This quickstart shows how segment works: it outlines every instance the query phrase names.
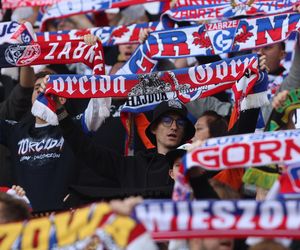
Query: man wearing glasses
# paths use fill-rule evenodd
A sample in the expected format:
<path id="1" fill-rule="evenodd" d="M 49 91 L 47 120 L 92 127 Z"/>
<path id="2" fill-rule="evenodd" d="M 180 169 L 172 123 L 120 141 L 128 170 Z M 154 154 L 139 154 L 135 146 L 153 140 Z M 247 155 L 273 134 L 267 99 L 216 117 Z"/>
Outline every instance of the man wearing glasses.
<path id="1" fill-rule="evenodd" d="M 74 124 L 63 107 L 57 108 L 57 113 L 62 131 L 65 139 L 71 147 L 77 157 L 85 161 L 89 167 L 93 169 L 98 175 L 118 184 L 115 188 L 111 187 L 103 189 L 97 188 L 97 194 L 91 194 L 92 188 L 84 194 L 88 196 L 93 196 L 95 200 L 102 198 L 111 198 L 124 197 L 132 195 L 141 195 L 147 198 L 170 198 L 173 186 L 173 181 L 169 175 L 169 166 L 165 156 L 166 153 L 189 140 L 193 137 L 195 130 L 193 124 L 187 117 L 187 110 L 185 106 L 178 101 L 173 100 L 161 103 L 155 108 L 152 121 L 146 129 L 146 135 L 157 148 L 139 152 L 134 156 L 129 156 L 125 157 L 96 144 L 88 137 L 83 134 Z"/>

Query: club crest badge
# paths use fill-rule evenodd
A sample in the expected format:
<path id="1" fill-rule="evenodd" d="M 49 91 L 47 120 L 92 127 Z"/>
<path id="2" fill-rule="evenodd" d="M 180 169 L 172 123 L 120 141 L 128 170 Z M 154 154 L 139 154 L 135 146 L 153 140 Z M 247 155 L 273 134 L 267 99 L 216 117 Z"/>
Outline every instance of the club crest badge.
<path id="1" fill-rule="evenodd" d="M 205 24 L 205 29 L 207 33 L 208 38 L 210 39 L 214 54 L 226 53 L 230 52 L 231 48 L 233 44 L 233 38 L 236 32 L 239 22 L 238 20 L 231 20 L 227 21 L 214 23 Z"/>
<path id="2" fill-rule="evenodd" d="M 187 89 L 191 86 L 188 84 L 179 84 L 174 73 L 169 71 L 165 71 L 167 72 L 157 72 L 150 74 L 139 74 L 138 77 L 139 83 L 134 87 L 132 89 L 129 93 L 128 96 L 151 94 L 169 92 L 170 92 L 174 90 L 184 91 L 182 90 Z"/>
<path id="3" fill-rule="evenodd" d="M 18 44 L 16 45 L 10 45 L 5 51 L 5 58 L 8 63 L 14 66 L 22 66 L 27 65 L 36 60 L 41 54 L 41 50 L 39 45 L 38 44 L 28 45 L 22 45 Z"/>

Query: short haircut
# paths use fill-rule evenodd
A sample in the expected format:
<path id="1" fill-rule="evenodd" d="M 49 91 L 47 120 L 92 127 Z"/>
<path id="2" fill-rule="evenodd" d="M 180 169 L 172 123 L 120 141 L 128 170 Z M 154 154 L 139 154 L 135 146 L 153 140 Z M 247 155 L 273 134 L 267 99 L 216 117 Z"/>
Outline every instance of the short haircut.
<path id="1" fill-rule="evenodd" d="M 36 74 L 35 75 L 35 81 L 36 81 L 41 78 L 44 78 L 45 76 L 53 74 L 52 72 L 48 71 L 41 71 Z"/>
<path id="2" fill-rule="evenodd" d="M 29 207 L 28 206 L 23 200 L 17 199 L 10 195 L 2 192 L 0 192 L 0 224 L 4 224 L 5 223 L 21 221 L 29 219 L 30 217 Z"/>
<path id="3" fill-rule="evenodd" d="M 210 110 L 206 111 L 198 118 L 206 116 L 207 118 L 207 125 L 209 129 L 209 133 L 211 138 L 216 137 L 225 136 L 227 133 L 228 128 L 228 124 L 226 120 L 220 115 L 214 111 Z"/>

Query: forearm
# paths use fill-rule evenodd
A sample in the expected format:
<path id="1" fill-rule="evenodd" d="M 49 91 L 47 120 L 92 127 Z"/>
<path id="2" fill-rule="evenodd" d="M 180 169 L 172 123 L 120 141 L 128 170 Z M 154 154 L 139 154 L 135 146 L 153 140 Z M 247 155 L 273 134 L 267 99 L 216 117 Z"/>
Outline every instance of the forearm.
<path id="1" fill-rule="evenodd" d="M 25 66 L 20 68 L 20 86 L 24 87 L 25 88 L 33 88 L 35 81 L 35 76 L 33 68 L 29 66 Z"/>

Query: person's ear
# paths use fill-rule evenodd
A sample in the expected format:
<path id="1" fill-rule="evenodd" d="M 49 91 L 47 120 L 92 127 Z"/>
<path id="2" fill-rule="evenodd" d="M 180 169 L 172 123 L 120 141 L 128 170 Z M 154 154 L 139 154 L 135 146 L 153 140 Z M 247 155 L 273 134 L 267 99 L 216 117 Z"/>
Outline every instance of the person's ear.
<path id="1" fill-rule="evenodd" d="M 169 175 L 172 179 L 176 178 L 174 177 L 174 173 L 173 169 L 170 169 L 169 171 Z"/>
<path id="2" fill-rule="evenodd" d="M 281 53 L 280 59 L 283 60 L 286 56 L 286 52 L 282 50 Z"/>
<path id="3" fill-rule="evenodd" d="M 150 129 L 150 130 L 152 134 L 156 135 L 157 127 L 157 125 L 152 125 Z"/>

